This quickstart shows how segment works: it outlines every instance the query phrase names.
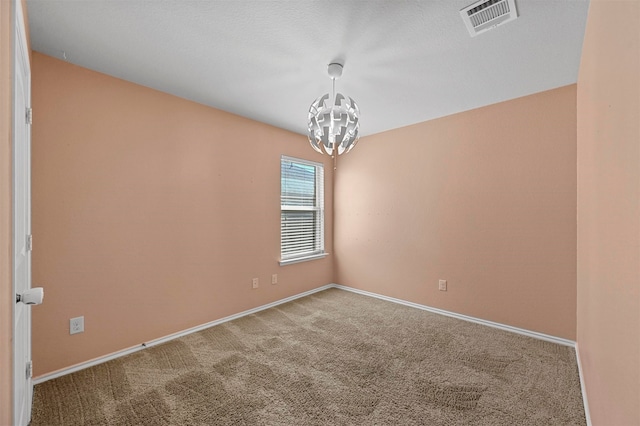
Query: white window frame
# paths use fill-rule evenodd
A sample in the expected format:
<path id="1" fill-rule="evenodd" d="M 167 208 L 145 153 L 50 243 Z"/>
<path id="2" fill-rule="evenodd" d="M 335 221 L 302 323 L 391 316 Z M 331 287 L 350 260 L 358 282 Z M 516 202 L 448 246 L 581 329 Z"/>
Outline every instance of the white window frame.
<path id="1" fill-rule="evenodd" d="M 283 205 L 282 171 L 280 180 L 281 190 L 281 235 L 280 266 L 323 258 L 329 254 L 325 252 L 324 241 L 324 234 L 325 230 L 324 221 L 324 166 L 322 163 L 281 155 L 280 170 L 282 170 L 282 166 L 285 161 L 315 167 L 315 195 L 314 206 L 301 206 Z M 296 211 L 313 211 L 315 214 L 315 227 L 314 242 L 315 247 L 311 250 L 303 250 L 291 253 L 284 254 L 283 246 L 285 219 L 283 215 L 284 212 L 293 212 Z"/>

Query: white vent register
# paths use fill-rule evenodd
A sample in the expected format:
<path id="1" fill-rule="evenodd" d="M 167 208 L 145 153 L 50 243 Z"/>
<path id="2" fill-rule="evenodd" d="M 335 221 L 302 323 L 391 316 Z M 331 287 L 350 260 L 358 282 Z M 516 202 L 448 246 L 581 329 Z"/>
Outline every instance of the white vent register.
<path id="1" fill-rule="evenodd" d="M 463 20 L 471 36 L 474 37 L 478 34 L 488 31 L 504 23 L 514 20 L 518 17 L 515 2 L 515 0 L 482 0 L 466 7 L 460 11 Z"/>

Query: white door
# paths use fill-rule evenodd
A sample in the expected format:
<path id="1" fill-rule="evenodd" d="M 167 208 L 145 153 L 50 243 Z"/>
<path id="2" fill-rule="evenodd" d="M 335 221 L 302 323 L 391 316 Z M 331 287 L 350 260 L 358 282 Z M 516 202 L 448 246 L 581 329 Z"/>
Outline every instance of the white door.
<path id="1" fill-rule="evenodd" d="M 13 237 L 14 269 L 14 298 L 31 288 L 31 245 L 30 241 L 31 227 L 30 200 L 31 196 L 30 185 L 30 116 L 27 112 L 30 107 L 30 68 L 23 17 L 22 2 L 13 0 L 15 10 L 14 89 L 14 133 L 13 150 L 14 154 L 13 171 L 14 233 Z M 31 307 L 23 303 L 15 303 L 14 315 L 14 424 L 20 426 L 26 425 L 30 422 L 33 387 L 31 380 Z"/>

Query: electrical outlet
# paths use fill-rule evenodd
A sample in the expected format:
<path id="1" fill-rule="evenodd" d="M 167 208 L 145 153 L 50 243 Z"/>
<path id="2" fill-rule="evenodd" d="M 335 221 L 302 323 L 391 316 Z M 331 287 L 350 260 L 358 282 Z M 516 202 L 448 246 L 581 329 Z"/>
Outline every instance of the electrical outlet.
<path id="1" fill-rule="evenodd" d="M 70 335 L 71 335 L 84 332 L 84 318 L 85 317 L 81 316 L 80 317 L 72 318 L 70 320 Z"/>
<path id="2" fill-rule="evenodd" d="M 252 287 L 253 289 L 257 289 L 259 286 L 259 278 L 253 278 L 252 283 Z"/>
<path id="3" fill-rule="evenodd" d="M 276 274 L 272 274 L 271 284 L 277 284 L 278 282 L 278 275 Z"/>
<path id="4" fill-rule="evenodd" d="M 438 286 L 439 284 L 439 290 L 442 291 L 447 291 L 447 281 L 445 280 L 439 280 Z"/>

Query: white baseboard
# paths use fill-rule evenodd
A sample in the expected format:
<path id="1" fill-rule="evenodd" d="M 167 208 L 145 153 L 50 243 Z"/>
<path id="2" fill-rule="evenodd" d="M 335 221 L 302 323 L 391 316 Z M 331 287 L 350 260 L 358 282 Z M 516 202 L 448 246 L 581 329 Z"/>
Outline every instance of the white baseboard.
<path id="1" fill-rule="evenodd" d="M 566 346 L 575 347 L 575 341 L 570 340 L 545 334 L 503 324 L 490 321 L 469 316 L 407 301 L 345 286 L 333 284 L 333 287 L 344 290 L 408 306 L 438 314 L 447 316 L 495 328 L 523 335 L 530 337 L 555 343 Z"/>
<path id="2" fill-rule="evenodd" d="M 586 388 L 582 366 L 582 361 L 580 357 L 579 346 L 576 342 L 575 347 L 576 357 L 579 373 L 581 392 L 583 400 L 584 409 L 586 420 L 587 426 L 592 426 L 587 395 Z"/>
<path id="3" fill-rule="evenodd" d="M 206 329 L 213 326 L 259 312 L 321 291 L 334 287 L 333 283 L 273 302 L 229 316 L 197 326 L 131 347 L 103 356 L 46 374 L 37 377 L 33 379 L 33 384 L 35 385 L 103 363 L 154 346 Z"/>
<path id="4" fill-rule="evenodd" d="M 248 310 L 179 332 L 175 333 L 84 362 L 43 375 L 37 377 L 32 380 L 34 385 L 88 368 L 153 346 L 203 330 L 207 328 L 264 310 L 331 288 L 335 288 L 400 304 L 427 311 L 515 333 L 575 348 L 575 342 L 573 341 L 528 330 L 468 316 L 415 303 L 366 291 L 336 284 L 327 284 L 327 285 Z M 585 412 L 588 412 L 585 397 Z M 582 384 L 582 373 L 581 375 L 581 386 Z M 583 398 L 585 393 L 583 387 Z"/>

